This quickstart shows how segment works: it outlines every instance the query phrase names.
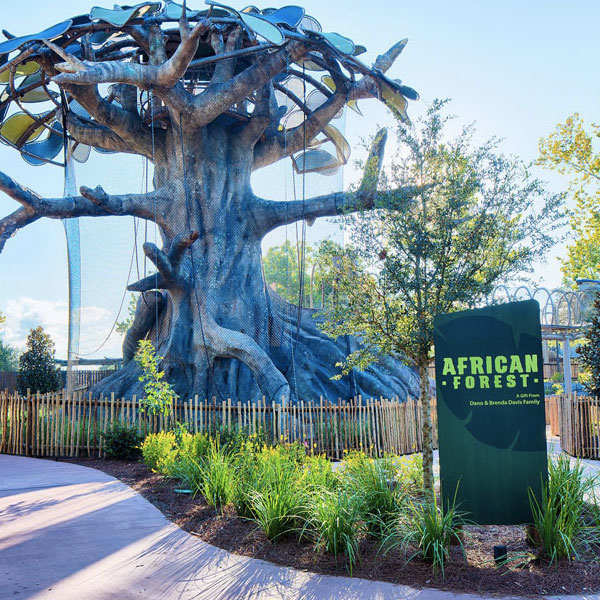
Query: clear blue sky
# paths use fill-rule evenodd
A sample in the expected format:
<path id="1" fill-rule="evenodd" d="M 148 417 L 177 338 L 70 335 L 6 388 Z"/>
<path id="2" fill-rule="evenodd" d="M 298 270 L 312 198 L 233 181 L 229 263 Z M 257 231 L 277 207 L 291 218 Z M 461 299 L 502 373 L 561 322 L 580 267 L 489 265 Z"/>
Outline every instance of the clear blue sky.
<path id="1" fill-rule="evenodd" d="M 587 121 L 598 120 L 600 81 L 598 75 L 600 3 L 587 0 L 561 2 L 550 0 L 470 0 L 345 2 L 308 0 L 300 3 L 321 22 L 325 31 L 337 31 L 368 47 L 364 61 L 370 63 L 397 40 L 407 37 L 411 41 L 389 74 L 418 90 L 425 102 L 439 96 L 453 98 L 451 109 L 463 124 L 476 121 L 480 139 L 497 136 L 504 138 L 502 149 L 527 161 L 535 159 L 539 137 L 549 134 L 555 125 L 577 109 Z M 8 314 L 6 336 L 10 342 L 21 345 L 29 328 L 42 322 L 57 340 L 59 355 L 64 355 L 66 332 L 66 308 L 67 292 L 66 257 L 62 225 L 55 221 L 41 221 L 23 230 L 8 243 L 0 258 L 0 310 Z M 106 219 L 102 224 L 82 224 L 84 234 L 94 231 L 95 241 L 84 250 L 84 304 L 89 306 L 84 315 L 82 352 L 93 350 L 110 330 L 127 277 L 132 247 L 130 219 Z M 46 0 L 28 0 L 25 11 L 4 1 L 0 10 L 0 26 L 16 35 L 32 33 L 92 7 L 81 0 L 64 0 L 50 5 Z M 142 184 L 142 160 L 137 157 L 110 157 L 92 153 L 92 159 L 77 170 L 78 185 L 103 185 L 110 192 L 140 191 Z M 28 167 L 14 150 L 0 145 L 0 169 L 41 194 L 54 197 L 62 193 L 62 171 L 56 167 Z M 360 138 L 393 121 L 384 106 L 374 100 L 361 102 L 363 118 L 348 112 L 346 135 L 354 148 Z M 546 265 L 540 265 L 535 274 L 548 286 L 561 283 L 557 260 L 552 256 Z M 273 198 L 280 190 L 264 177 L 256 177 L 256 192 Z M 114 335 L 99 355 L 117 355 L 121 339 Z M 3 195 L 0 199 L 0 216 L 10 213 L 17 205 Z M 540 172 L 557 192 L 565 184 L 559 177 Z M 423 110 L 423 103 L 410 103 L 409 110 L 413 117 Z M 355 177 L 350 166 L 344 173 L 346 184 Z M 190 0 L 189 7 L 202 8 L 202 0 Z M 312 188 L 321 192 L 323 184 L 316 181 Z M 96 4 L 112 7 L 112 2 L 102 0 Z M 286 2 L 269 2 L 268 6 L 284 6 Z M 232 3 L 239 9 L 246 4 Z M 338 177 L 332 184 L 342 185 Z"/>

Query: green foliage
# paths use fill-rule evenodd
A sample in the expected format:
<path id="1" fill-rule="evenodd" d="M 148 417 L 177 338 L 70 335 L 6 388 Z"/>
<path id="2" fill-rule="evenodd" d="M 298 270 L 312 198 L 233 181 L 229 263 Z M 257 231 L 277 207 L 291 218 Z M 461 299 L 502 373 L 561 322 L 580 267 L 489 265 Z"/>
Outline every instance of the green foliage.
<path id="1" fill-rule="evenodd" d="M 440 572 L 444 577 L 444 566 L 449 554 L 449 547 L 456 542 L 464 551 L 462 539 L 462 529 L 465 522 L 462 514 L 458 511 L 454 502 L 445 508 L 439 503 L 435 494 L 427 493 L 421 501 L 412 499 L 408 501 L 406 510 L 403 511 L 396 525 L 384 542 L 384 546 L 388 552 L 398 546 L 406 550 L 411 548 L 415 550 L 408 560 L 418 557 L 431 562 L 434 574 Z"/>
<path id="2" fill-rule="evenodd" d="M 132 325 L 134 320 L 136 311 L 139 294 L 133 292 L 130 296 L 130 300 L 128 306 L 128 313 L 126 318 L 122 321 L 117 322 L 116 327 L 116 331 L 121 335 L 125 335 Z"/>
<path id="3" fill-rule="evenodd" d="M 138 458 L 140 454 L 140 444 L 142 439 L 135 427 L 128 427 L 116 421 L 106 432 L 101 433 L 104 443 L 104 450 L 107 458 L 127 460 L 134 460 Z"/>
<path id="4" fill-rule="evenodd" d="M 299 300 L 300 278 L 299 274 L 303 271 L 298 266 L 304 262 L 303 293 L 303 306 L 313 308 L 321 308 L 330 302 L 332 291 L 327 274 L 329 263 L 327 256 L 341 252 L 341 246 L 329 240 L 322 241 L 315 252 L 310 246 L 305 246 L 303 258 L 301 246 L 287 240 L 282 245 L 269 248 L 263 258 L 263 266 L 266 283 L 275 291 L 290 303 L 298 304 Z"/>
<path id="5" fill-rule="evenodd" d="M 19 356 L 18 351 L 14 348 L 8 345 L 0 338 L 0 372 L 4 371 L 8 371 L 12 372 L 17 370 L 19 366 Z"/>
<path id="6" fill-rule="evenodd" d="M 323 489 L 311 497 L 309 504 L 309 517 L 306 527 L 314 537 L 317 547 L 321 547 L 336 557 L 343 554 L 346 558 L 348 569 L 351 576 L 354 566 L 359 558 L 359 537 L 363 529 L 363 525 L 360 500 L 349 489 L 340 489 L 336 491 Z"/>
<path id="7" fill-rule="evenodd" d="M 558 124 L 554 132 L 540 141 L 539 149 L 540 153 L 537 164 L 569 176 L 568 193 L 575 201 L 575 208 L 569 211 L 573 241 L 567 248 L 567 258 L 561 260 L 563 273 L 567 281 L 573 283 L 579 278 L 600 279 L 600 148 L 597 141 L 600 136 L 600 125 L 592 123 L 588 131 L 579 113 L 574 113 L 563 123 Z"/>
<path id="8" fill-rule="evenodd" d="M 493 140 L 479 147 L 473 146 L 473 128 L 465 128 L 454 140 L 445 137 L 445 128 L 450 118 L 444 115 L 444 102 L 436 101 L 413 128 L 399 122 L 397 133 L 402 152 L 395 156 L 390 170 L 383 175 L 375 205 L 379 209 L 346 216 L 345 221 L 350 230 L 354 247 L 345 251 L 329 281 L 339 301 L 325 309 L 322 329 L 333 337 L 349 334 L 359 335 L 364 345 L 352 354 L 342 366 L 345 374 L 352 368 L 362 369 L 382 355 L 394 354 L 408 357 L 418 364 L 429 359 L 433 341 L 433 319 L 435 315 L 473 306 L 490 292 L 497 283 L 519 275 L 554 244 L 552 232 L 560 215 L 559 208 L 561 197 L 547 195 L 541 183 L 531 178 L 521 163 L 497 154 L 497 142 Z M 410 186 L 415 186 L 421 190 L 415 197 Z"/>
<path id="9" fill-rule="evenodd" d="M 234 466 L 232 457 L 228 454 L 224 448 L 219 448 L 216 443 L 212 443 L 209 448 L 208 452 L 200 464 L 202 472 L 202 482 L 200 486 L 200 490 L 208 505 L 220 510 L 230 502 L 233 496 L 233 486 Z"/>
<path id="10" fill-rule="evenodd" d="M 580 364 L 584 376 L 579 378 L 592 395 L 600 397 L 600 300 L 594 301 L 594 313 L 589 327 L 586 332 L 586 343 L 580 346 L 577 350 L 580 356 Z"/>
<path id="11" fill-rule="evenodd" d="M 163 358 L 157 355 L 155 348 L 150 340 L 140 340 L 135 360 L 141 368 L 143 372 L 139 379 L 144 384 L 144 397 L 141 401 L 141 410 L 147 410 L 151 414 L 170 414 L 172 411 L 173 403 L 177 400 L 178 396 L 168 382 L 164 380 L 164 372 L 159 370 L 158 364 Z"/>
<path id="12" fill-rule="evenodd" d="M 169 471 L 171 476 L 176 479 L 180 480 L 184 487 L 191 491 L 191 497 L 195 498 L 197 494 L 202 488 L 204 480 L 204 472 L 200 463 L 190 454 L 186 454 L 178 457 L 173 463 Z"/>
<path id="13" fill-rule="evenodd" d="M 422 494 L 424 489 L 423 474 L 423 458 L 422 454 L 414 454 L 394 458 L 394 464 L 397 470 L 396 476 L 405 491 L 411 494 Z"/>
<path id="14" fill-rule="evenodd" d="M 355 454 L 346 464 L 344 475 L 348 486 L 359 505 L 364 522 L 369 532 L 376 536 L 383 536 L 398 517 L 406 499 L 406 492 L 397 477 L 397 471 L 393 459 L 389 458 L 374 460 L 368 458 L 363 454 Z"/>
<path id="15" fill-rule="evenodd" d="M 57 391 L 62 386 L 62 379 L 59 371 L 55 365 L 55 349 L 54 344 L 49 335 L 45 333 L 42 327 L 38 326 L 30 331 L 27 341 L 25 350 L 19 359 L 18 386 L 21 393 L 26 393 L 28 388 L 33 392 L 47 393 Z"/>
<path id="16" fill-rule="evenodd" d="M 593 493 L 598 477 L 587 477 L 579 461 L 572 467 L 569 457 L 563 454 L 549 463 L 547 486 L 543 486 L 541 500 L 537 499 L 529 489 L 529 497 L 534 527 L 540 539 L 544 552 L 549 558 L 551 563 L 563 558 L 571 560 L 578 558 L 578 549 L 586 544 L 598 543 L 600 531 L 599 527 L 587 527 L 584 519 L 587 509 L 586 496 Z"/>
<path id="17" fill-rule="evenodd" d="M 341 363 L 339 377 L 355 369 L 363 370 L 386 354 L 408 359 L 417 365 L 422 381 L 421 400 L 423 408 L 424 470 L 426 488 L 433 489 L 431 415 L 427 382 L 427 369 L 433 346 L 433 320 L 436 315 L 472 307 L 489 293 L 497 283 L 518 277 L 554 244 L 552 233 L 559 221 L 561 197 L 548 195 L 539 181 L 532 179 L 521 162 L 497 154 L 497 141 L 493 140 L 477 147 L 473 143 L 473 129 L 468 127 L 451 140 L 444 131 L 450 118 L 444 115 L 444 101 L 435 101 L 424 117 L 411 126 L 399 122 L 397 134 L 401 149 L 381 179 L 373 209 L 344 217 L 353 245 L 340 255 L 330 255 L 331 269 L 326 270 L 335 300 L 319 314 L 319 327 L 334 339 L 351 333 L 363 343 Z M 379 166 L 376 157 L 366 167 L 365 187 Z"/>
<path id="18" fill-rule="evenodd" d="M 176 457 L 175 452 L 177 447 L 175 434 L 172 432 L 161 432 L 154 434 L 149 434 L 144 440 L 141 447 L 143 461 L 150 470 L 168 474 L 171 466 L 174 462 Z"/>
<path id="19" fill-rule="evenodd" d="M 262 529 L 269 540 L 276 541 L 281 537 L 298 530 L 303 516 L 306 514 L 306 488 L 303 483 L 302 476 L 302 470 L 291 454 L 279 448 L 265 449 L 258 456 L 260 472 L 253 485 L 252 489 L 247 490 L 250 511 L 254 519 Z"/>

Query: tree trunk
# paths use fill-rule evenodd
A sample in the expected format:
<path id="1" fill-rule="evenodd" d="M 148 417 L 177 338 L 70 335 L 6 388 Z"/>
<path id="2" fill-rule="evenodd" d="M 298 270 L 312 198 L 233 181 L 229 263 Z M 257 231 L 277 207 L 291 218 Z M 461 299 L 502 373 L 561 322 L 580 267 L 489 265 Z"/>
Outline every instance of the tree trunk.
<path id="1" fill-rule="evenodd" d="M 294 399 L 317 400 L 321 396 L 333 401 L 361 396 L 403 397 L 416 392 L 417 380 L 415 373 L 398 361 L 387 359 L 367 370 L 335 382 L 330 379 L 338 370 L 335 364 L 347 357 L 348 340 L 332 341 L 317 329 L 312 309 L 300 311 L 272 292 L 265 283 L 262 269 L 261 244 L 264 231 L 256 216 L 257 199 L 251 189 L 252 153 L 235 127 L 214 123 L 181 135 L 178 128 L 172 126 L 173 136 L 167 142 L 164 154 L 157 154 L 155 161 L 155 189 L 169 187 L 172 191 L 166 211 L 152 219 L 159 223 L 164 252 L 151 244 L 145 244 L 145 253 L 157 266 L 159 273 L 133 285 L 132 289 L 146 292 L 140 299 L 134 324 L 124 343 L 125 368 L 98 384 L 92 392 L 130 396 L 141 392 L 140 371 L 132 357 L 138 340 L 146 337 L 154 343 L 167 379 L 182 398 L 192 397 L 255 401 L 264 395 L 269 402 Z M 175 246 L 196 231 L 197 239 L 178 251 Z"/>
<path id="2" fill-rule="evenodd" d="M 432 427 L 431 404 L 429 389 L 428 362 L 428 358 L 424 357 L 419 360 L 418 366 L 420 381 L 420 402 L 422 423 L 423 455 L 423 478 L 425 491 L 434 492 L 433 460 L 433 432 Z"/>

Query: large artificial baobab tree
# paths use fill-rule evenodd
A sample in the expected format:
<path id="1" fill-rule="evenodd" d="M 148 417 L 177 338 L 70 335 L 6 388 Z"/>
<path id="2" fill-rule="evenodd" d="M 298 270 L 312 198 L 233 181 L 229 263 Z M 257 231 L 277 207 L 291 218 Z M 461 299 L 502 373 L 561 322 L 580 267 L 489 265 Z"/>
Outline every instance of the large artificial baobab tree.
<path id="1" fill-rule="evenodd" d="M 316 329 L 312 311 L 291 306 L 266 286 L 261 265 L 261 241 L 268 232 L 286 224 L 372 208 L 386 137 L 385 130 L 376 135 L 360 186 L 355 191 L 286 202 L 259 198 L 250 185 L 252 172 L 291 156 L 298 172 L 328 171 L 348 160 L 348 144 L 331 123 L 347 104 L 369 97 L 378 98 L 405 116 L 406 97 L 416 98 L 416 92 L 385 76 L 406 43 L 402 40 L 368 67 L 355 57 L 363 50 L 341 35 L 325 33 L 299 6 L 261 12 L 253 8 L 240 12 L 223 6 L 200 12 L 176 5 L 147 2 L 131 8 L 97 9 L 35 35 L 0 43 L 8 101 L 0 103 L 0 135 L 31 161 L 49 162 L 48 148 L 62 147 L 63 125 L 70 144 L 144 156 L 154 164 L 154 190 L 144 194 L 108 195 L 102 188 L 81 187 L 79 197 L 43 198 L 0 172 L 0 189 L 22 205 L 18 210 L 0 220 L 0 249 L 17 230 L 41 218 L 67 219 L 80 217 L 131 216 L 157 223 L 163 247 L 145 242 L 144 251 L 157 272 L 128 286 L 140 294 L 134 321 L 124 341 L 124 368 L 99 384 L 95 391 L 128 395 L 140 392 L 139 368 L 132 359 L 139 340 L 147 337 L 155 342 L 167 377 L 180 395 L 248 399 L 264 396 L 269 400 L 404 395 L 417 392 L 417 377 L 396 358 L 388 357 L 364 371 L 356 371 L 338 381 L 331 380 L 336 364 L 357 348 L 358 341 L 348 337 L 332 340 Z M 46 91 L 51 109 L 35 116 L 24 107 L 29 93 Z M 7 106 L 11 100 L 24 110 L 17 119 Z M 418 190 L 410 186 L 400 191 L 408 199 Z M 322 149 L 328 144 L 335 148 L 335 156 Z M 33 141 L 46 128 L 46 140 Z M 300 120 L 288 118 L 300 110 Z"/>

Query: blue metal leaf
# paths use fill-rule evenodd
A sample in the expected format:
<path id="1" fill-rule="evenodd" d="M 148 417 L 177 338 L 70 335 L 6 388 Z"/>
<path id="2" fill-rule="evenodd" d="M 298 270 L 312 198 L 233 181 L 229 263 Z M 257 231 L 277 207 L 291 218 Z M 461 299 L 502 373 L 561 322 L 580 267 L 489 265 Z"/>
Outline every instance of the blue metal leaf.
<path id="1" fill-rule="evenodd" d="M 35 41 L 40 41 L 44 39 L 52 40 L 64 34 L 72 26 L 72 20 L 69 19 L 46 29 L 38 33 L 25 36 L 19 37 L 0 43 L 0 55 L 9 53 L 19 48 L 28 42 Z"/>
<path id="2" fill-rule="evenodd" d="M 97 19 L 107 22 L 116 27 L 121 27 L 125 25 L 130 21 L 158 11 L 162 6 L 160 2 L 145 2 L 131 7 L 123 8 L 115 5 L 114 9 L 108 9 L 101 7 L 93 7 L 90 12 L 90 17 L 93 21 Z"/>
<path id="3" fill-rule="evenodd" d="M 64 145 L 63 126 L 58 122 L 54 122 L 47 138 L 43 140 L 28 143 L 23 145 L 22 150 L 27 151 L 22 153 L 22 158 L 31 165 L 36 166 L 40 166 L 55 158 L 60 153 Z"/>

